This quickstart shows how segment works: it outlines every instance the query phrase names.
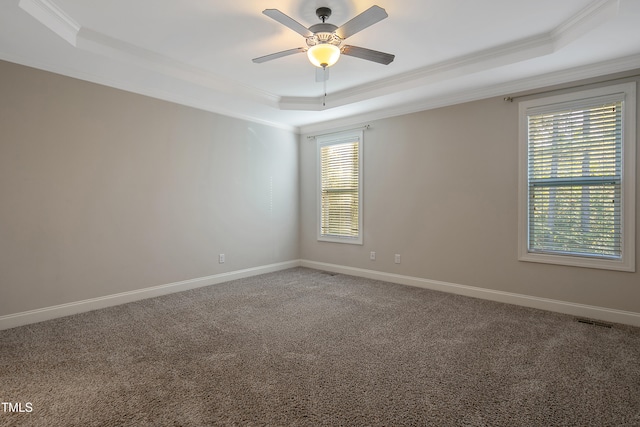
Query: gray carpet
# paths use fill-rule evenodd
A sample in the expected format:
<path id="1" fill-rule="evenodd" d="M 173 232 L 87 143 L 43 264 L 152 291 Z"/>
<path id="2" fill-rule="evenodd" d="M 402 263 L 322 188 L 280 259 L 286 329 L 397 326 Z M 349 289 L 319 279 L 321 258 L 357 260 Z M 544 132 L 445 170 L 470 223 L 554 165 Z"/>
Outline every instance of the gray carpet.
<path id="1" fill-rule="evenodd" d="M 32 403 L 31 413 L 0 412 L 0 425 L 71 426 L 245 425 L 524 426 L 640 426 L 640 328 L 615 325 L 610 328 L 579 323 L 569 316 L 303 268 L 296 268 L 4 331 L 0 331 L 0 401 Z"/>

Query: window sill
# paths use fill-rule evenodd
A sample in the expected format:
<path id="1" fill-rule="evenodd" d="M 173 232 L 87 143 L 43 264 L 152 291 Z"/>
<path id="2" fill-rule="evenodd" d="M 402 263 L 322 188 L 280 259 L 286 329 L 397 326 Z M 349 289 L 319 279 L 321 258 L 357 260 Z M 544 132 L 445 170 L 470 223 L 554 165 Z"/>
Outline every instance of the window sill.
<path id="1" fill-rule="evenodd" d="M 348 238 L 321 236 L 317 237 L 317 241 L 321 242 L 340 243 L 344 244 L 363 245 L 363 241 L 361 237 L 357 238 Z"/>
<path id="2" fill-rule="evenodd" d="M 545 254 L 527 252 L 519 256 L 519 261 L 542 263 L 577 267 L 612 270 L 628 272 L 635 272 L 635 266 L 634 262 L 627 260 L 613 260 L 592 258 L 576 256 Z"/>

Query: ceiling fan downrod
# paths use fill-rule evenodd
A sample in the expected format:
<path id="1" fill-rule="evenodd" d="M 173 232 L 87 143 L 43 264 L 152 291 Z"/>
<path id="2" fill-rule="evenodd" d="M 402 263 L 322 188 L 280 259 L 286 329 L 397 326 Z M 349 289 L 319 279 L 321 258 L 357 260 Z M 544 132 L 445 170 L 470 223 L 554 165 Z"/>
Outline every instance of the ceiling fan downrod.
<path id="1" fill-rule="evenodd" d="M 324 23 L 330 17 L 332 12 L 330 8 L 326 7 L 318 7 L 320 8 L 316 9 L 316 14 L 319 19 Z"/>

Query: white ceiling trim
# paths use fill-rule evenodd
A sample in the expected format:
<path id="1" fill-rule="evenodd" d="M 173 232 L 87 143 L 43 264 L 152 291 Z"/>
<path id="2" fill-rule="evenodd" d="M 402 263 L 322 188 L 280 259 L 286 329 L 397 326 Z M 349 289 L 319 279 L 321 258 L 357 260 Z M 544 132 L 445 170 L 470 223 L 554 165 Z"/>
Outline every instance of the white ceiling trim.
<path id="1" fill-rule="evenodd" d="M 279 104 L 280 108 L 284 110 L 323 110 L 332 108 L 391 94 L 397 92 L 463 76 L 535 58 L 553 53 L 617 15 L 619 7 L 619 0 L 597 0 L 548 33 L 505 44 L 442 62 L 416 70 L 327 95 L 326 106 L 322 106 L 323 97 L 282 97 Z"/>
<path id="2" fill-rule="evenodd" d="M 527 78 L 466 91 L 436 97 L 395 108 L 387 108 L 380 110 L 333 120 L 298 127 L 298 134 L 304 134 L 315 133 L 330 130 L 338 130 L 360 125 L 370 121 L 388 118 L 438 108 L 499 96 L 509 95 L 578 81 L 640 68 L 640 55 L 634 55 L 626 57 L 575 68 L 549 73 L 531 78 Z"/>
<path id="3" fill-rule="evenodd" d="M 323 107 L 323 97 L 282 97 L 255 87 L 176 60 L 172 58 L 82 26 L 51 0 L 19 0 L 19 7 L 74 48 L 87 53 L 77 58 L 92 65 L 83 69 L 60 63 L 43 64 L 33 58 L 12 58 L 3 55 L 4 59 L 30 66 L 216 113 L 277 127 L 300 133 L 315 132 L 344 127 L 369 121 L 501 95 L 532 90 L 573 81 L 640 68 L 640 54 L 623 58 L 493 85 L 489 85 L 445 93 L 435 90 L 439 95 L 429 94 L 429 89 L 444 86 L 455 87 L 457 79 L 468 77 L 481 79 L 504 67 L 553 54 L 619 14 L 620 0 L 594 0 L 586 7 L 550 31 L 430 65 L 397 75 L 328 94 Z M 295 127 L 278 122 L 278 111 L 291 111 L 288 115 L 297 114 L 298 124 L 310 119 L 317 122 Z M 403 93 L 416 95 L 408 97 L 414 102 L 400 106 L 396 102 Z M 418 100 L 418 93 L 425 93 L 424 97 Z M 373 101 L 371 106 L 365 106 L 365 101 Z M 311 114 L 323 111 L 327 114 Z M 144 78 L 129 78 L 136 75 Z"/>
<path id="4" fill-rule="evenodd" d="M 19 7 L 28 13 L 37 20 L 73 46 L 76 46 L 76 37 L 80 29 L 80 24 L 77 22 L 54 3 L 48 0 L 19 0 Z"/>
<path id="5" fill-rule="evenodd" d="M 211 73 L 196 67 L 177 61 L 165 56 L 111 37 L 84 27 L 79 30 L 77 37 L 77 47 L 90 52 L 138 66 L 163 75 L 185 81 L 189 83 L 230 95 L 239 96 L 249 100 L 262 103 L 276 108 L 280 97 Z"/>
<path id="6" fill-rule="evenodd" d="M 430 84 L 550 54 L 556 51 L 617 14 L 620 0 L 597 0 L 548 33 L 517 41 L 446 61 L 396 76 L 365 84 L 328 95 L 323 107 L 323 97 L 282 97 L 183 63 L 149 50 L 122 41 L 82 26 L 50 0 L 20 0 L 19 6 L 41 23 L 61 37 L 74 47 L 143 68 L 160 74 L 211 90 L 257 102 L 282 110 L 320 111 L 355 103 Z"/>
<path id="7" fill-rule="evenodd" d="M 250 100 L 259 102 L 277 108 L 280 97 L 214 74 L 198 68 L 172 59 L 160 54 L 109 36 L 82 26 L 50 0 L 20 0 L 19 6 L 42 24 L 48 28 L 73 46 L 80 49 L 142 67 L 151 71 L 224 93 L 242 96 Z"/>
<path id="8" fill-rule="evenodd" d="M 554 53 L 554 42 L 548 35 L 544 35 L 506 44 L 479 52 L 445 61 L 426 67 L 341 91 L 327 95 L 327 107 L 322 109 L 322 97 L 309 98 L 291 97 L 282 97 L 280 103 L 280 109 L 303 110 L 313 105 L 319 106 L 318 110 L 333 108 L 345 105 L 420 87 L 426 85 L 456 78 L 466 75 L 511 64 L 549 54 Z"/>
<path id="9" fill-rule="evenodd" d="M 178 104 L 239 119 L 269 126 L 297 133 L 298 127 L 275 121 L 266 120 L 256 115 L 238 113 L 238 109 L 229 109 L 224 107 L 224 102 L 214 103 L 196 96 L 183 94 L 176 91 L 169 91 L 153 86 L 145 86 L 134 84 L 129 80 L 91 73 L 47 62 L 39 61 L 26 57 L 9 54 L 2 52 L 0 56 L 3 60 L 81 80 L 98 84 Z"/>
<path id="10" fill-rule="evenodd" d="M 549 34 L 554 41 L 557 50 L 577 39 L 591 30 L 609 20 L 614 18 L 618 15 L 620 0 L 597 0 L 592 3 L 572 17 L 567 20 Z"/>

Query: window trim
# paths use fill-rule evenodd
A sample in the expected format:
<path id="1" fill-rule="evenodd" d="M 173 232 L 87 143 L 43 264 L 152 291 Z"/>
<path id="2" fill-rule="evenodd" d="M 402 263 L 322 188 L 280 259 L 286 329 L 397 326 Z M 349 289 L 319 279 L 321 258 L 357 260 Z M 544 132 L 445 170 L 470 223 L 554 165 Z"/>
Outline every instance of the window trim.
<path id="1" fill-rule="evenodd" d="M 518 232 L 518 259 L 522 261 L 601 269 L 635 272 L 635 238 L 636 152 L 636 82 L 625 83 L 519 102 L 519 135 Z M 528 110 L 570 102 L 578 104 L 590 98 L 617 94 L 623 94 L 622 156 L 621 213 L 621 223 L 622 255 L 620 259 L 607 259 L 573 255 L 547 254 L 529 252 L 529 214 L 528 205 L 529 201 L 528 174 Z"/>
<path id="2" fill-rule="evenodd" d="M 363 178 L 364 174 L 363 167 L 363 137 L 364 133 L 363 130 L 351 130 L 324 135 L 316 137 L 316 146 L 317 168 L 316 172 L 317 182 L 317 192 L 316 196 L 317 204 L 317 241 L 361 245 L 363 244 L 363 189 L 364 191 Z M 322 236 L 322 188 L 321 149 L 323 146 L 339 144 L 340 143 L 353 142 L 355 139 L 358 143 L 358 207 L 358 224 L 359 228 L 357 237 Z"/>

